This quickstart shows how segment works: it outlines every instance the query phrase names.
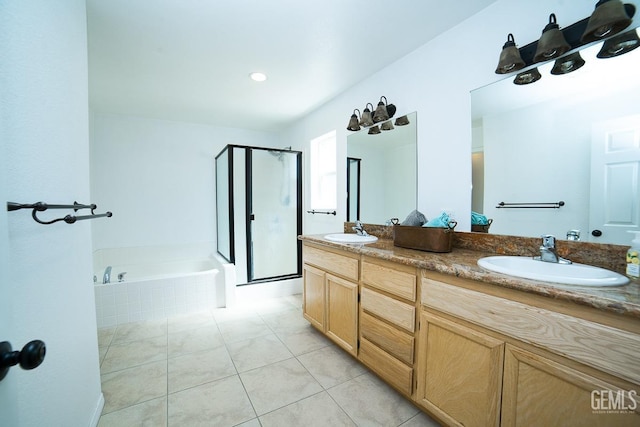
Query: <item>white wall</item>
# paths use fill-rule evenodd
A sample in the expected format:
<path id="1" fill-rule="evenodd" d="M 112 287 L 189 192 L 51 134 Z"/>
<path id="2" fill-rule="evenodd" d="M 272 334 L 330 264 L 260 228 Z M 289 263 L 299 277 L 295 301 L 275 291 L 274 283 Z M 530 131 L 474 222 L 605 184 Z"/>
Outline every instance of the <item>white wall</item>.
<path id="1" fill-rule="evenodd" d="M 89 203 L 88 93 L 86 13 L 84 0 L 57 1 L 0 1 L 0 74 L 3 78 L 0 115 L 2 119 L 1 140 L 5 150 L 1 159 L 7 176 L 2 202 L 11 201 L 22 203 L 44 202 L 66 204 L 75 201 Z M 101 396 L 94 297 L 91 279 L 91 233 L 89 221 L 67 224 L 40 225 L 32 220 L 30 211 L 8 212 L 0 218 L 7 223 L 8 237 L 2 236 L 9 250 L 8 280 L 2 283 L 2 299 L 8 294 L 12 304 L 13 327 L 10 334 L 0 338 L 11 342 L 16 350 L 34 338 L 46 342 L 47 351 L 44 363 L 32 372 L 14 368 L 9 372 L 16 389 L 11 401 L 1 403 L 17 407 L 18 426 L 88 426 L 96 423 L 101 409 Z M 42 218 L 54 218 L 74 211 L 43 211 Z"/>
<path id="2" fill-rule="evenodd" d="M 275 134 L 189 123 L 144 118 L 95 112 L 92 116 L 91 155 L 91 196 L 100 209 L 113 211 L 113 216 L 110 220 L 92 223 L 94 249 L 210 242 L 215 251 L 216 232 L 215 187 L 215 156 L 228 144 L 283 147 Z"/>
<path id="3" fill-rule="evenodd" d="M 514 34 L 517 43 L 523 46 L 539 38 L 542 29 L 548 21 L 549 14 L 555 12 L 560 25 L 570 24 L 591 15 L 595 2 L 570 2 L 562 0 L 543 0 L 534 2 L 526 0 L 499 0 L 484 10 L 393 64 L 379 71 L 306 117 L 286 132 L 287 144 L 307 153 L 310 140 L 333 129 L 337 129 L 338 151 L 338 164 L 345 164 L 346 152 L 347 123 L 353 108 L 361 108 L 368 102 L 375 102 L 383 95 L 398 108 L 398 115 L 413 111 L 418 113 L 418 208 L 429 218 L 436 216 L 443 210 L 451 211 L 458 221 L 457 230 L 470 230 L 471 190 L 471 134 L 470 91 L 502 78 L 494 73 L 502 46 L 510 32 Z M 346 214 L 345 198 L 346 170 L 339 169 L 338 182 L 338 216 L 329 218 L 305 214 L 304 221 L 305 233 L 309 234 L 340 230 Z"/>

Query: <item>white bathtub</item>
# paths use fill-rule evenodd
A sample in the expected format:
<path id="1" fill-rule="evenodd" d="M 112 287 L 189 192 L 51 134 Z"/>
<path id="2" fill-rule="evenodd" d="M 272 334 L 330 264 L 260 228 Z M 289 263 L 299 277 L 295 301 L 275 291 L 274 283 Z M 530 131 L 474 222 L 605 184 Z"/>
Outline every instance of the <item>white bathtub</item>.
<path id="1" fill-rule="evenodd" d="M 199 250 L 181 247 L 149 247 L 106 249 L 94 251 L 95 298 L 96 304 L 97 326 L 101 328 L 137 321 L 159 319 L 203 311 L 225 306 L 225 289 L 229 280 L 235 281 L 235 277 L 229 277 L 233 266 L 227 264 L 218 256 L 202 256 Z M 103 284 L 103 276 L 106 266 L 111 266 L 111 283 Z M 124 272 L 123 281 L 119 282 L 117 276 Z M 193 259 L 175 259 L 187 257 Z"/>

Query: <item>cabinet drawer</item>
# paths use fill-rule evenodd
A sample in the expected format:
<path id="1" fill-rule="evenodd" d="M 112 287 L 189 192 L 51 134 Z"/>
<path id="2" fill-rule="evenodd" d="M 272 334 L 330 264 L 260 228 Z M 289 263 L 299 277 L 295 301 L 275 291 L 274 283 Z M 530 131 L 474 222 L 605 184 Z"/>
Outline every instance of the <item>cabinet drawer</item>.
<path id="1" fill-rule="evenodd" d="M 412 274 L 381 265 L 363 261 L 362 268 L 362 280 L 368 285 L 414 302 L 416 301 L 416 295 L 417 283 L 416 274 Z"/>
<path id="2" fill-rule="evenodd" d="M 411 395 L 413 390 L 413 369 L 393 357 L 367 340 L 361 339 L 358 358 L 366 365 L 391 385 L 408 395 Z"/>
<path id="3" fill-rule="evenodd" d="M 640 360 L 637 349 L 640 348 L 640 335 L 590 321 L 499 297 L 460 287 L 423 277 L 422 282 L 422 304 L 550 351 L 609 373 L 637 384 L 640 383 Z"/>
<path id="4" fill-rule="evenodd" d="M 410 332 L 415 332 L 415 307 L 411 305 L 402 302 L 386 296 L 367 288 L 362 288 L 361 295 L 361 305 L 362 309 L 378 316 Z"/>
<path id="5" fill-rule="evenodd" d="M 359 261 L 357 258 L 353 258 L 333 252 L 328 251 L 305 245 L 303 249 L 303 257 L 304 263 L 311 264 L 330 272 L 358 282 L 359 272 Z"/>
<path id="6" fill-rule="evenodd" d="M 389 325 L 366 313 L 362 312 L 360 316 L 360 330 L 361 336 L 374 343 L 378 346 L 409 365 L 413 365 L 414 355 L 414 337 Z"/>

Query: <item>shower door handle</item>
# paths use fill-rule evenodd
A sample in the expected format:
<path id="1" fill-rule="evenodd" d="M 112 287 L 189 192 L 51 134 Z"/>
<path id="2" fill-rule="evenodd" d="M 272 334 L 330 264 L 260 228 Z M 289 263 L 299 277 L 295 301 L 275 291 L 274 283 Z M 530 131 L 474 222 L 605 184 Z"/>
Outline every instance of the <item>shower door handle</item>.
<path id="1" fill-rule="evenodd" d="M 249 216 L 249 220 L 253 221 L 254 219 L 255 221 L 255 216 L 254 214 L 250 214 Z"/>

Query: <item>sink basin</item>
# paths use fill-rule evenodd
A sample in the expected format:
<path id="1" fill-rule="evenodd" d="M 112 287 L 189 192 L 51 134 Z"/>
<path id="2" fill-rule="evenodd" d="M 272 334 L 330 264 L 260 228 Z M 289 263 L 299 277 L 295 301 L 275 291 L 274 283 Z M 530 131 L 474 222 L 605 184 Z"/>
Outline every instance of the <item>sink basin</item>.
<path id="1" fill-rule="evenodd" d="M 377 237 L 369 235 L 370 236 L 361 236 L 354 233 L 337 233 L 333 234 L 330 234 L 323 236 L 328 240 L 335 242 L 344 243 L 372 243 L 377 241 L 378 239 Z"/>
<path id="2" fill-rule="evenodd" d="M 618 273 L 601 268 L 578 263 L 568 264 L 563 264 L 544 262 L 529 257 L 515 256 L 493 256 L 479 259 L 477 264 L 483 268 L 492 271 L 513 276 L 542 281 L 561 284 L 593 287 L 620 286 L 629 283 L 629 279 Z"/>

